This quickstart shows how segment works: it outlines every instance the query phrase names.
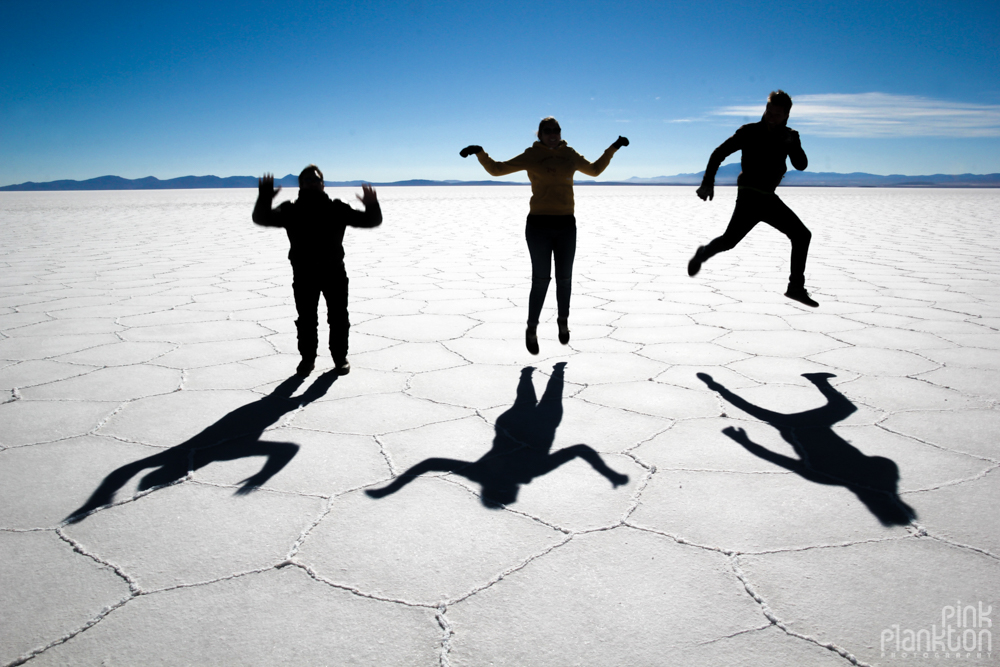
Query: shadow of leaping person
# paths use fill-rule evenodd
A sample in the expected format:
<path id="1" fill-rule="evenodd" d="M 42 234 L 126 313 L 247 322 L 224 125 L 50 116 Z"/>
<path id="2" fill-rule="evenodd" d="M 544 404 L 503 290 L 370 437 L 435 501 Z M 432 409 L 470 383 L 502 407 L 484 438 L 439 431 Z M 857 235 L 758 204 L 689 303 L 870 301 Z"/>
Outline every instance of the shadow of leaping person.
<path id="1" fill-rule="evenodd" d="M 444 472 L 458 474 L 482 486 L 481 500 L 484 505 L 496 509 L 516 502 L 520 486 L 552 471 L 575 458 L 582 458 L 616 487 L 628 482 L 628 476 L 616 472 L 605 463 L 599 453 L 586 444 L 578 444 L 550 453 L 557 428 L 563 416 L 562 399 L 565 361 L 555 365 L 541 400 L 537 400 L 532 379 L 533 367 L 522 368 L 514 405 L 497 418 L 492 448 L 475 462 L 446 458 L 428 458 L 413 466 L 383 488 L 366 490 L 371 498 L 381 498 L 398 491 L 423 473 Z"/>
<path id="2" fill-rule="evenodd" d="M 798 455 L 796 459 L 776 453 L 752 441 L 743 428 L 727 427 L 723 433 L 757 456 L 798 474 L 809 481 L 831 485 L 841 485 L 851 490 L 883 525 L 906 525 L 916 518 L 916 512 L 898 496 L 899 471 L 896 462 L 884 457 L 866 455 L 834 432 L 832 426 L 855 412 L 856 406 L 829 384 L 830 373 L 812 373 L 802 374 L 827 398 L 827 405 L 798 413 L 784 414 L 756 406 L 734 393 L 705 373 L 697 373 L 700 380 L 737 408 L 773 426 Z"/>
<path id="3" fill-rule="evenodd" d="M 236 494 L 248 494 L 265 483 L 285 466 L 298 453 L 299 445 L 294 443 L 261 440 L 264 431 L 286 414 L 323 396 L 339 375 L 335 370 L 321 375 L 305 392 L 295 399 L 290 397 L 305 379 L 301 376 L 293 376 L 280 383 L 269 395 L 234 410 L 186 441 L 159 453 L 120 467 L 108 474 L 86 503 L 69 515 L 64 521 L 71 524 L 83 520 L 89 513 L 114 501 L 115 494 L 135 476 L 144 470 L 152 468 L 139 482 L 138 489 L 144 491 L 176 482 L 212 462 L 258 456 L 267 457 L 264 465 L 259 472 L 242 481 Z"/>

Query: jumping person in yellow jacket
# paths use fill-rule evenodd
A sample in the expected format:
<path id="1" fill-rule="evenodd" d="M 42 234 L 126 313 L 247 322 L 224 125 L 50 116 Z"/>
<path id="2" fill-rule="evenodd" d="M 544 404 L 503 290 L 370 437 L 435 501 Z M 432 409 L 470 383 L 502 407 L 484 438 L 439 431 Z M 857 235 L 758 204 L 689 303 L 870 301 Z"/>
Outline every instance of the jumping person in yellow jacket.
<path id="1" fill-rule="evenodd" d="M 551 277 L 552 257 L 555 259 L 557 315 L 560 342 L 565 345 L 570 341 L 568 322 L 572 274 L 576 245 L 576 223 L 574 213 L 573 176 L 576 171 L 595 177 L 604 172 L 618 148 L 629 145 L 628 139 L 621 136 L 593 164 L 562 141 L 560 125 L 554 117 L 546 117 L 539 123 L 538 140 L 520 155 L 506 162 L 496 162 L 480 146 L 470 145 L 459 152 L 463 158 L 474 154 L 488 173 L 494 176 L 502 176 L 521 171 L 527 172 L 532 189 L 525 234 L 532 265 L 532 277 L 526 335 L 526 347 L 531 354 L 538 354 L 537 326 Z"/>

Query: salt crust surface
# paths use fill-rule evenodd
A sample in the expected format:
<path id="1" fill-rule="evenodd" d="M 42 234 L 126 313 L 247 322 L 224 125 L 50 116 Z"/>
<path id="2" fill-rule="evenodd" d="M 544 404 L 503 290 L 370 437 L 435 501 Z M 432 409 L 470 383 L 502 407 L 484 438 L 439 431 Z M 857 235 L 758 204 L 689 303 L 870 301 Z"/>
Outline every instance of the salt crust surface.
<path id="1" fill-rule="evenodd" d="M 685 264 L 696 246 L 723 232 L 736 191 L 720 187 L 715 202 L 701 203 L 689 187 L 578 187 L 571 344 L 557 343 L 552 289 L 540 328 L 541 355 L 529 356 L 522 342 L 530 269 L 522 235 L 529 190 L 516 187 L 380 188 L 385 221 L 379 229 L 347 231 L 352 321 L 350 376 L 333 379 L 327 358 L 305 382 L 288 381 L 297 361 L 287 242 L 282 231 L 255 227 L 249 220 L 256 192 L 250 190 L 0 193 L 0 392 L 0 664 L 403 664 L 416 665 L 905 664 L 880 642 L 887 628 L 927 629 L 949 604 L 1000 604 L 1000 528 L 992 511 L 1000 501 L 1000 237 L 1000 191 L 784 188 L 779 194 L 814 232 L 806 282 L 821 307 L 812 311 L 784 298 L 788 242 L 765 224 L 688 279 Z M 896 470 L 895 495 L 837 477 Z M 112 501 L 72 524 L 64 521 L 109 479 Z M 416 464 L 444 459 L 387 497 L 369 497 Z M 486 481 L 522 476 L 504 505 L 483 496 Z M 546 449 L 594 453 L 566 461 L 544 458 Z M 960 654 L 963 664 L 996 664 L 996 655 Z M 515 411 L 515 395 L 543 397 L 550 400 Z M 913 519 L 891 520 L 892 508 L 911 507 Z M 353 190 L 330 193 L 353 202 Z"/>

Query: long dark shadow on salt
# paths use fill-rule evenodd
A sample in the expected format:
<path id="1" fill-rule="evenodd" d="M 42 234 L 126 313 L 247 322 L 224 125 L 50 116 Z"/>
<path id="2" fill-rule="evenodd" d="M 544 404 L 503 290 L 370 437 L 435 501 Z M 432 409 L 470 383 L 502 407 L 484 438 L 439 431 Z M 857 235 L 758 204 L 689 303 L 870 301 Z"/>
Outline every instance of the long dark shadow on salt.
<path id="1" fill-rule="evenodd" d="M 752 404 L 714 380 L 709 374 L 699 373 L 698 377 L 735 407 L 773 426 L 794 449 L 800 459 L 794 459 L 774 452 L 752 441 L 742 428 L 727 427 L 722 432 L 753 454 L 798 474 L 807 480 L 821 484 L 840 485 L 851 490 L 883 525 L 906 525 L 916 518 L 916 512 L 898 496 L 899 469 L 894 461 L 885 457 L 866 455 L 835 433 L 831 427 L 856 411 L 857 407 L 828 383 L 831 373 L 808 373 L 802 375 L 815 385 L 827 400 L 827 405 L 799 413 L 786 414 L 771 411 Z"/>
<path id="2" fill-rule="evenodd" d="M 522 368 L 514 404 L 496 420 L 493 447 L 479 459 L 473 462 L 447 458 L 428 458 L 407 470 L 385 487 L 365 491 L 370 497 L 381 498 L 398 491 L 422 474 L 433 472 L 446 472 L 460 475 L 482 486 L 481 501 L 487 507 L 495 509 L 515 503 L 520 487 L 576 458 L 582 458 L 616 487 L 628 482 L 628 476 L 616 472 L 607 465 L 597 451 L 585 444 L 578 444 L 550 453 L 556 432 L 563 415 L 562 401 L 565 361 L 555 365 L 541 400 L 537 399 L 532 379 L 533 367 Z"/>
<path id="3" fill-rule="evenodd" d="M 69 515 L 64 521 L 72 524 L 83 520 L 90 512 L 113 502 L 116 494 L 132 478 L 146 469 L 154 469 L 143 477 L 139 484 L 139 490 L 144 491 L 175 482 L 184 478 L 190 473 L 216 461 L 228 461 L 249 457 L 265 457 L 266 461 L 260 471 L 243 481 L 236 493 L 240 495 L 249 493 L 264 484 L 285 466 L 298 453 L 299 447 L 296 443 L 261 440 L 264 431 L 286 414 L 323 396 L 339 375 L 335 370 L 322 374 L 299 398 L 290 398 L 305 379 L 297 375 L 284 380 L 269 395 L 234 410 L 186 441 L 162 452 L 120 467 L 107 476 L 85 504 Z"/>

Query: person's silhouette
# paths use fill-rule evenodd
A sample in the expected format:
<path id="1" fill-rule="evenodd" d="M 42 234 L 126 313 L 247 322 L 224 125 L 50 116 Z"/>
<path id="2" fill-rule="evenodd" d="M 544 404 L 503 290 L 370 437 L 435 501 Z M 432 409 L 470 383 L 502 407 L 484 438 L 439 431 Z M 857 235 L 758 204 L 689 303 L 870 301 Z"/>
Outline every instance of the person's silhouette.
<path id="1" fill-rule="evenodd" d="M 742 126 L 712 153 L 700 187 L 695 194 L 703 200 L 713 200 L 715 175 L 723 160 L 735 151 L 741 151 L 741 172 L 737 180 L 738 189 L 737 202 L 729 224 L 723 235 L 698 248 L 688 264 L 688 275 L 695 276 L 700 270 L 702 264 L 717 253 L 732 249 L 762 220 L 787 236 L 792 243 L 790 276 L 785 296 L 811 307 L 818 307 L 805 288 L 805 270 L 811 234 L 798 217 L 780 200 L 775 191 L 786 172 L 786 157 L 797 170 L 806 170 L 809 161 L 802 148 L 798 132 L 786 126 L 792 104 L 791 97 L 781 89 L 770 93 L 762 121 Z"/>
<path id="2" fill-rule="evenodd" d="M 306 377 L 314 370 L 318 347 L 317 311 L 320 294 L 326 300 L 329 329 L 329 348 L 336 368 L 342 376 L 351 370 L 347 360 L 349 331 L 348 292 L 349 281 L 344 262 L 345 255 L 343 241 L 347 226 L 369 228 L 381 225 L 382 215 L 375 191 L 369 184 L 362 185 L 363 196 L 357 196 L 366 208 L 360 212 L 338 199 L 331 200 L 324 190 L 325 184 L 322 173 L 316 165 L 309 165 L 299 175 L 299 195 L 295 202 L 287 201 L 272 209 L 272 201 L 281 188 L 275 188 L 273 174 L 265 174 L 259 181 L 259 194 L 251 219 L 258 225 L 285 228 L 290 244 L 289 258 L 293 274 L 293 295 L 298 317 L 296 321 L 297 339 L 301 359 L 296 372 Z"/>
<path id="3" fill-rule="evenodd" d="M 699 373 L 698 377 L 709 387 L 737 408 L 773 426 L 800 457 L 795 459 L 779 454 L 751 441 L 743 428 L 728 427 L 722 432 L 757 456 L 780 466 L 816 483 L 845 486 L 861 500 L 883 525 L 906 525 L 916 518 L 916 512 L 898 496 L 899 471 L 895 462 L 885 457 L 866 455 L 835 433 L 831 427 L 857 410 L 856 406 L 829 384 L 830 373 L 808 373 L 802 375 L 815 385 L 828 401 L 825 406 L 798 413 L 787 414 L 775 412 L 752 404 L 717 382 L 709 374 Z"/>
<path id="4" fill-rule="evenodd" d="M 292 399 L 291 395 L 303 382 L 302 376 L 294 376 L 282 382 L 269 395 L 234 410 L 186 441 L 162 452 L 120 467 L 109 474 L 86 502 L 64 520 L 68 523 L 79 522 L 92 511 L 113 502 L 116 493 L 131 479 L 144 470 L 154 468 L 140 480 L 138 489 L 142 491 L 165 485 L 182 479 L 190 473 L 214 461 L 224 461 L 253 456 L 263 456 L 267 459 L 260 471 L 243 481 L 236 494 L 248 494 L 265 483 L 285 466 L 297 453 L 299 445 L 289 442 L 264 441 L 260 439 L 265 429 L 278 421 L 282 416 L 323 396 L 336 379 L 336 370 L 321 375 L 299 398 Z"/>
<path id="5" fill-rule="evenodd" d="M 628 476 L 616 472 L 605 463 L 598 452 L 586 444 L 578 444 L 550 453 L 556 430 L 562 419 L 562 399 L 565 361 L 555 365 L 541 400 L 537 400 L 532 380 L 533 366 L 522 369 L 514 405 L 497 418 L 492 449 L 475 462 L 444 458 L 429 458 L 411 467 L 385 487 L 365 491 L 370 497 L 379 498 L 396 492 L 424 473 L 445 472 L 458 474 L 483 486 L 481 498 L 484 505 L 493 508 L 514 503 L 521 485 L 548 473 L 575 458 L 582 458 L 616 487 L 628 482 Z"/>
<path id="6" fill-rule="evenodd" d="M 479 145 L 470 145 L 459 151 L 463 159 L 474 154 L 486 171 L 493 176 L 502 176 L 526 170 L 532 190 L 525 230 L 525 236 L 532 265 L 532 286 L 529 294 L 528 315 L 525 341 L 527 350 L 532 354 L 539 354 L 537 327 L 551 277 L 552 264 L 554 259 L 556 277 L 557 321 L 560 344 L 567 345 L 570 339 L 568 320 L 572 286 L 572 272 L 576 249 L 577 234 L 573 188 L 573 175 L 578 171 L 593 177 L 599 176 L 607 167 L 615 153 L 622 147 L 629 145 L 629 140 L 621 136 L 592 164 L 562 140 L 560 124 L 554 117 L 546 117 L 540 121 L 537 133 L 538 140 L 520 155 L 503 162 L 494 161 Z"/>

